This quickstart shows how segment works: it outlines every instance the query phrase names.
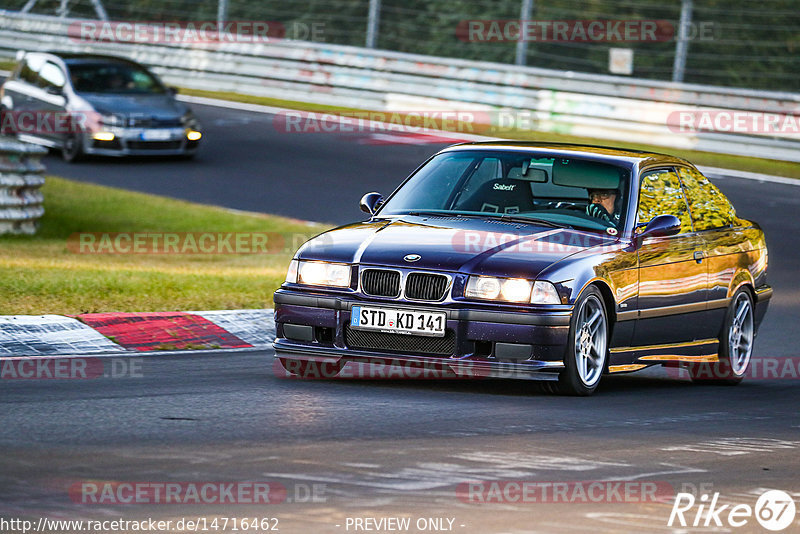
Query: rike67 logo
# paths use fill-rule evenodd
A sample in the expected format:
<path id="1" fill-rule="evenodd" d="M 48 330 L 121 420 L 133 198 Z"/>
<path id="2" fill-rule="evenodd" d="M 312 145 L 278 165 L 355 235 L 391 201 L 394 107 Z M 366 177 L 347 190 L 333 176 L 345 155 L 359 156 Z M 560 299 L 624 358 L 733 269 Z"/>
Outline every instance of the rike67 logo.
<path id="1" fill-rule="evenodd" d="M 693 494 L 680 492 L 676 495 L 668 522 L 668 526 L 695 527 L 732 527 L 737 528 L 752 524 L 753 517 L 765 529 L 771 531 L 783 531 L 794 523 L 796 515 L 796 507 L 792 496 L 782 490 L 768 490 L 759 496 L 754 507 L 747 504 L 720 504 L 719 499 L 720 495 L 718 491 L 711 496 L 704 494 L 697 499 Z"/>

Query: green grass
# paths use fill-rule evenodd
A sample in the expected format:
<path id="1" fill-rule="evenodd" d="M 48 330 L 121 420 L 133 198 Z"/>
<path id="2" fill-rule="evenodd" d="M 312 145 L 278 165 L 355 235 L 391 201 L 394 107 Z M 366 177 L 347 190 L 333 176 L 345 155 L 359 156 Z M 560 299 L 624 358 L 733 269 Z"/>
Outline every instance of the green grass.
<path id="1" fill-rule="evenodd" d="M 637 142 L 623 142 L 525 130 L 508 130 L 489 133 L 484 135 L 507 138 L 514 140 L 569 143 L 599 145 L 626 148 L 632 148 L 660 153 L 666 153 L 685 158 L 695 164 L 700 165 L 733 169 L 796 178 L 800 178 L 800 164 L 762 158 L 730 155 L 690 150 L 675 149 L 653 145 L 642 144 Z M 365 111 L 346 107 L 322 105 L 296 101 L 232 93 L 181 88 L 182 94 L 227 100 L 307 111 L 344 114 Z M 461 125 L 461 132 L 469 131 Z"/>
<path id="2" fill-rule="evenodd" d="M 0 314 L 76 314 L 88 312 L 161 311 L 251 308 L 271 307 L 273 291 L 280 285 L 295 245 L 324 230 L 322 225 L 272 216 L 234 212 L 219 208 L 49 177 L 44 189 L 46 213 L 36 236 L 0 236 Z M 286 244 L 273 253 L 249 254 L 80 254 L 67 245 L 69 236 L 81 232 L 260 232 L 279 233 L 288 237 Z"/>

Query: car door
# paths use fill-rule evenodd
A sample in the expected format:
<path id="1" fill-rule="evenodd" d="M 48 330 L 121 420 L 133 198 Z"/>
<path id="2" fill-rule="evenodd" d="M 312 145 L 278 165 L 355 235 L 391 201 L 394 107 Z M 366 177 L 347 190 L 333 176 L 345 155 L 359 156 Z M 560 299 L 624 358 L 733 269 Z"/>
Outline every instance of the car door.
<path id="1" fill-rule="evenodd" d="M 674 236 L 645 238 L 638 249 L 639 273 L 639 313 L 634 332 L 633 345 L 644 346 L 686 342 L 703 339 L 704 331 L 702 322 L 706 309 L 708 281 L 707 263 L 705 259 L 705 241 L 694 231 L 690 211 L 684 195 L 679 177 L 675 169 L 671 167 L 644 171 L 641 176 L 638 208 L 637 212 L 638 224 L 641 228 L 657 215 L 666 214 L 675 215 L 681 222 L 681 232 Z"/>
<path id="2" fill-rule="evenodd" d="M 678 169 L 685 195 L 691 211 L 694 229 L 705 240 L 709 275 L 708 294 L 708 320 L 704 322 L 706 338 L 714 338 L 719 336 L 729 303 L 728 292 L 737 273 L 748 268 L 751 262 L 752 247 L 747 247 L 748 237 L 747 232 L 738 222 L 734 208 L 722 192 L 701 173 L 694 168 L 682 167 Z"/>

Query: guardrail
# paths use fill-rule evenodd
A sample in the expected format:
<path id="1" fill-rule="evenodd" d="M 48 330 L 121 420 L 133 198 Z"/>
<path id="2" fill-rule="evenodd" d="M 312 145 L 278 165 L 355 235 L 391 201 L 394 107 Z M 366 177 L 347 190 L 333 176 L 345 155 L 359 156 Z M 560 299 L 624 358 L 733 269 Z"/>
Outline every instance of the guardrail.
<path id="1" fill-rule="evenodd" d="M 34 50 L 56 49 L 78 52 L 99 52 L 126 56 L 150 66 L 168 83 L 186 87 L 383 111 L 432 111 L 455 110 L 485 111 L 490 115 L 502 110 L 514 110 L 523 120 L 516 125 L 538 131 L 612 140 L 632 141 L 667 147 L 800 161 L 800 132 L 791 128 L 776 132 L 747 131 L 700 131 L 678 132 L 680 115 L 718 117 L 720 112 L 737 112 L 741 118 L 749 113 L 762 120 L 767 113 L 779 124 L 797 127 L 800 117 L 800 94 L 712 87 L 549 70 L 306 42 L 282 40 L 255 43 L 227 42 L 183 43 L 179 44 L 101 41 L 89 42 L 81 40 L 77 20 L 0 11 L 0 55 L 13 56 L 17 49 Z"/>
<path id="2" fill-rule="evenodd" d="M 44 213 L 43 203 L 44 199 L 40 188 L 45 182 L 43 175 L 44 167 L 39 160 L 47 151 L 41 147 L 17 141 L 8 137 L 0 136 L 0 234 L 34 234 L 38 226 L 38 221 Z"/>

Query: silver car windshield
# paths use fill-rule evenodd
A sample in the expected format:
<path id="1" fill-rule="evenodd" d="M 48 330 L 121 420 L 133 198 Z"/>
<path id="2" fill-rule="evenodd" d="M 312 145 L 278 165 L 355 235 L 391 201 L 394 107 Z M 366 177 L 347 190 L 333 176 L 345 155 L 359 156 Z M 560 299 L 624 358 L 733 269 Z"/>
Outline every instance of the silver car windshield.
<path id="1" fill-rule="evenodd" d="M 76 92 L 81 93 L 134 94 L 164 94 L 167 90 L 156 78 L 144 69 L 124 63 L 82 63 L 69 66 L 69 72 L 72 85 Z"/>

